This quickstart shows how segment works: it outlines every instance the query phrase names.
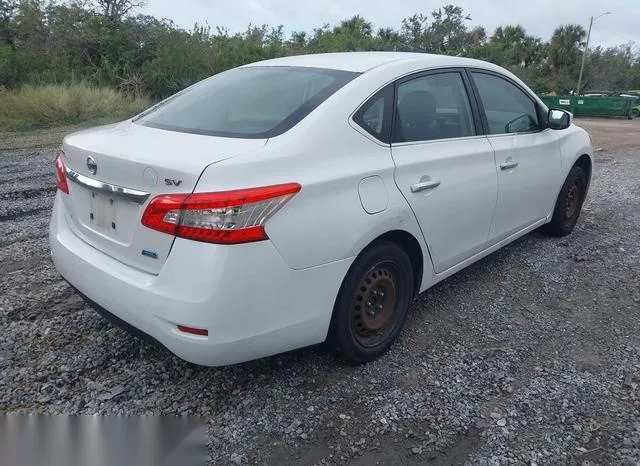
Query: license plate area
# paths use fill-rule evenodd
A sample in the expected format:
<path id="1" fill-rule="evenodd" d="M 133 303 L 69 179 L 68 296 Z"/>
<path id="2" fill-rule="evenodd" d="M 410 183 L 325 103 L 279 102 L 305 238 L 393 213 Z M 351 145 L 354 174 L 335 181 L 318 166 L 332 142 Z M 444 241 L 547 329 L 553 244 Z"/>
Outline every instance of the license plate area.
<path id="1" fill-rule="evenodd" d="M 88 211 L 85 223 L 93 229 L 98 231 L 108 236 L 114 237 L 118 237 L 120 219 L 118 215 L 120 200 L 114 196 L 97 192 L 90 191 L 88 194 Z"/>
<path id="2" fill-rule="evenodd" d="M 73 183 L 70 186 L 70 194 L 67 200 L 72 206 L 70 210 L 70 217 L 80 230 L 87 241 L 103 251 L 112 247 L 128 247 L 133 240 L 136 227 L 140 222 L 139 218 L 141 206 L 115 193 L 88 189 Z"/>

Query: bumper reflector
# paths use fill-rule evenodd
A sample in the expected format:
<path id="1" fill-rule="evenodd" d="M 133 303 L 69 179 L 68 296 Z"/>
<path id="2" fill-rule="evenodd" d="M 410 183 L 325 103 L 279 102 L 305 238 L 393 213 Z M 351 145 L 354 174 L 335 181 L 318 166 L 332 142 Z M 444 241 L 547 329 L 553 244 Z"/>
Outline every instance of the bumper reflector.
<path id="1" fill-rule="evenodd" d="M 182 331 L 180 332 L 188 333 L 201 336 L 208 336 L 208 330 L 206 329 L 202 329 L 185 326 L 181 325 L 177 325 L 178 330 Z"/>

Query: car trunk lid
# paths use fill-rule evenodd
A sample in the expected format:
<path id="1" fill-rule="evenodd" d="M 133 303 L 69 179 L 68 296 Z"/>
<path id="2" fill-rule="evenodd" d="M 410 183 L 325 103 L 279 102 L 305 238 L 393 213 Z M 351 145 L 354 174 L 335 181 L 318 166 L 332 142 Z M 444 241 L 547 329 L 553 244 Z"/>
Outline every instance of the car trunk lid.
<path id="1" fill-rule="evenodd" d="M 67 170 L 69 195 L 62 195 L 68 221 L 75 234 L 97 249 L 125 264 L 150 273 L 158 274 L 170 252 L 175 237 L 168 234 L 152 230 L 141 224 L 141 218 L 148 203 L 158 194 L 191 193 L 204 169 L 213 163 L 263 147 L 267 140 L 226 138 L 181 133 L 151 128 L 128 122 L 83 131 L 67 136 L 63 143 L 63 161 Z"/>

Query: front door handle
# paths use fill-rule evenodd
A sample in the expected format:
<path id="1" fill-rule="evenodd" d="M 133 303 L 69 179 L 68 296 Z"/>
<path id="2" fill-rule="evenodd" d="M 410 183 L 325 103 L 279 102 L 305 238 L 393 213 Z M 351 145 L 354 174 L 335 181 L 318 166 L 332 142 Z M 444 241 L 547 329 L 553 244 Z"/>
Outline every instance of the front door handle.
<path id="1" fill-rule="evenodd" d="M 512 169 L 518 166 L 518 162 L 514 160 L 510 159 L 512 160 L 507 159 L 506 161 L 500 164 L 500 169 L 503 170 L 507 170 Z"/>
<path id="2" fill-rule="evenodd" d="M 417 193 L 422 191 L 436 188 L 440 185 L 440 181 L 432 180 L 424 176 L 418 183 L 411 185 L 410 189 L 412 193 Z"/>

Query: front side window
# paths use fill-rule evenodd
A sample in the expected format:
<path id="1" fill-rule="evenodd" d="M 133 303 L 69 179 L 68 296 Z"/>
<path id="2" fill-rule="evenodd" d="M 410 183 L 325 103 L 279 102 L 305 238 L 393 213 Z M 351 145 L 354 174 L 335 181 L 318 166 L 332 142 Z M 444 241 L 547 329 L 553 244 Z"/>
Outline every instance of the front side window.
<path id="1" fill-rule="evenodd" d="M 505 134 L 535 131 L 539 129 L 539 123 L 535 104 L 531 98 L 517 86 L 505 79 L 489 74 L 478 72 L 472 72 L 473 79 L 476 85 L 488 123 L 489 134 Z"/>
<path id="2" fill-rule="evenodd" d="M 136 122 L 143 125 L 172 131 L 228 137 L 249 138 L 267 138 L 281 134 L 294 126 L 335 92 L 358 75 L 358 73 L 337 70 L 300 67 L 258 67 L 235 68 L 214 76 L 199 83 L 169 99 L 138 118 Z"/>
<path id="3" fill-rule="evenodd" d="M 461 74 L 457 72 L 444 72 L 446 73 L 431 74 L 405 81 L 398 85 L 396 103 L 397 108 L 394 132 L 394 142 L 411 142 L 463 137 L 475 135 L 473 119 L 468 97 Z"/>

